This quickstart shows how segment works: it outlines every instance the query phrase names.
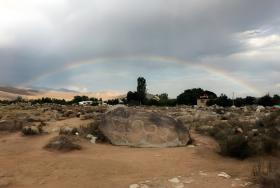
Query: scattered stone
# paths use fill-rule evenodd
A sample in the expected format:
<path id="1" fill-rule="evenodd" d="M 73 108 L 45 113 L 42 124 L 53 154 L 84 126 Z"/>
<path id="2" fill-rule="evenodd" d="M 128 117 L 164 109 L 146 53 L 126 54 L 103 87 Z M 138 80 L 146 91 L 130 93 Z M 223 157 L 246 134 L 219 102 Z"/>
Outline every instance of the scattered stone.
<path id="1" fill-rule="evenodd" d="M 173 184 L 173 187 L 176 188 L 184 188 L 184 184 L 183 183 L 179 183 L 177 184 Z"/>
<path id="2" fill-rule="evenodd" d="M 141 184 L 140 187 L 141 188 L 149 188 L 149 186 L 145 184 Z"/>
<path id="3" fill-rule="evenodd" d="M 202 171 L 199 171 L 199 175 L 203 176 L 207 176 L 208 174 Z"/>
<path id="4" fill-rule="evenodd" d="M 236 128 L 235 132 L 238 133 L 242 134 L 243 133 L 243 129 L 239 127 L 237 128 Z"/>
<path id="5" fill-rule="evenodd" d="M 193 178 L 185 178 L 185 180 L 184 178 L 182 182 L 186 184 L 190 184 L 190 183 L 194 182 Z"/>
<path id="6" fill-rule="evenodd" d="M 168 179 L 169 182 L 174 183 L 180 183 L 180 180 L 176 177 L 174 178 Z"/>
<path id="7" fill-rule="evenodd" d="M 231 176 L 224 172 L 222 172 L 217 175 L 220 177 L 222 177 L 227 179 L 231 178 Z"/>
<path id="8" fill-rule="evenodd" d="M 86 138 L 90 139 L 94 137 L 92 134 L 87 134 Z"/>
<path id="9" fill-rule="evenodd" d="M 97 139 L 97 137 L 92 137 L 90 141 L 92 144 L 95 144 Z"/>
<path id="10" fill-rule="evenodd" d="M 141 187 L 137 184 L 132 184 L 128 187 L 131 188 L 139 188 Z"/>
<path id="11" fill-rule="evenodd" d="M 246 182 L 242 184 L 240 184 L 240 186 L 245 187 L 253 185 L 253 183 L 251 182 Z"/>

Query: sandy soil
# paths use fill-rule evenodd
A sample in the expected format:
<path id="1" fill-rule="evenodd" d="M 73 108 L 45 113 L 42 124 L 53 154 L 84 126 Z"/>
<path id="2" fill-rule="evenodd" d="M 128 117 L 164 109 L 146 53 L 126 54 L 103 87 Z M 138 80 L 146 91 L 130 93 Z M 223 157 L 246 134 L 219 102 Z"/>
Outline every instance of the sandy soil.
<path id="1" fill-rule="evenodd" d="M 104 144 L 92 144 L 86 140 L 81 140 L 82 150 L 67 153 L 51 152 L 43 149 L 43 147 L 50 139 L 58 134 L 58 127 L 65 125 L 79 126 L 88 122 L 74 118 L 56 122 L 50 122 L 47 130 L 51 133 L 45 135 L 32 137 L 24 137 L 19 133 L 8 134 L 0 133 L 0 187 L 24 187 L 33 188 L 37 187 L 50 188 L 70 188 L 74 187 L 93 188 L 129 187 L 129 185 L 143 182 L 150 187 L 180 187 L 180 186 L 197 188 L 210 187 L 220 188 L 231 187 L 243 187 L 248 181 L 253 163 L 254 159 L 250 159 L 242 161 L 237 160 L 220 156 L 215 152 L 216 146 L 215 141 L 210 138 L 194 134 L 193 135 L 196 141 L 195 147 L 165 148 L 139 148 L 121 147 Z M 216 175 L 221 172 L 225 172 L 232 177 L 227 179 Z M 181 184 L 177 183 L 172 183 L 170 179 L 176 177 L 179 179 Z M 247 187 L 256 187 L 253 185 Z"/>

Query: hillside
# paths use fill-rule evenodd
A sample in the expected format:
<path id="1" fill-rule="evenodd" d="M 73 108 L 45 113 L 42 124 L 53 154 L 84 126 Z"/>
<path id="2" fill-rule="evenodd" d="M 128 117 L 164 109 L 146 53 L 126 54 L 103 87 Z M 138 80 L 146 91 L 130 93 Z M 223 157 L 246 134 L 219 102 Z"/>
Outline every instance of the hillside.
<path id="1" fill-rule="evenodd" d="M 74 96 L 81 95 L 85 95 L 90 97 L 101 98 L 104 100 L 115 98 L 116 98 L 121 95 L 122 95 L 122 93 L 114 91 L 110 91 L 90 92 L 79 92 L 63 89 L 58 90 L 52 89 L 37 89 L 37 90 L 26 88 L 19 88 L 7 86 L 0 86 L 0 100 L 13 100 L 19 96 L 20 96 L 27 99 L 35 99 L 45 97 L 55 98 L 60 99 L 71 100 Z"/>

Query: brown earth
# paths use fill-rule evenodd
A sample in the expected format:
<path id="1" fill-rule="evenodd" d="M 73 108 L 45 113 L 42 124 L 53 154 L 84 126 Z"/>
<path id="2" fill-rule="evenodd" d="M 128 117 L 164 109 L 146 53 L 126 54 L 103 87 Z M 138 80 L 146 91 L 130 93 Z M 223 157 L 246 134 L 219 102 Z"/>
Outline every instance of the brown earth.
<path id="1" fill-rule="evenodd" d="M 50 140 L 58 135 L 61 127 L 78 127 L 87 125 L 93 122 L 97 115 L 103 111 L 103 107 L 66 106 L 58 105 L 39 105 L 35 106 L 19 104 L 18 105 L 0 106 L 0 120 L 9 120 L 26 118 L 27 123 L 34 124 L 42 121 L 47 124 L 42 128 L 47 134 L 27 137 L 18 132 L 14 133 L 0 132 L 0 188 L 6 187 L 11 188 L 67 188 L 77 187 L 86 188 L 167 188 L 206 188 L 211 187 L 216 188 L 239 187 L 257 187 L 257 185 L 250 185 L 252 168 L 259 158 L 249 158 L 244 161 L 222 156 L 217 153 L 217 143 L 212 138 L 192 132 L 192 137 L 195 141 L 193 145 L 185 147 L 169 148 L 135 148 L 124 146 L 113 146 L 109 144 L 93 144 L 88 140 L 77 136 L 82 149 L 70 152 L 60 152 L 43 149 Z M 197 109 L 189 107 L 159 108 L 144 108 L 149 112 L 157 111 L 164 114 L 169 114 L 182 120 L 188 125 L 195 121 L 203 126 L 212 125 L 210 121 L 219 121 L 225 114 L 219 115 L 212 109 Z M 230 109 L 231 115 L 234 119 L 241 114 L 243 119 L 255 118 L 254 110 L 246 113 L 241 109 Z M 266 156 L 265 159 L 280 162 L 276 157 Z M 222 172 L 229 174 L 229 178 L 217 176 Z M 84 120 L 85 114 L 93 114 L 92 118 Z M 81 118 L 76 118 L 77 113 L 81 114 Z"/>
<path id="2" fill-rule="evenodd" d="M 150 187 L 179 187 L 179 184 L 168 182 L 170 178 L 178 177 L 185 187 L 201 188 L 208 187 L 222 188 L 235 186 L 236 187 L 244 187 L 250 176 L 253 163 L 256 159 L 248 159 L 243 161 L 222 157 L 215 152 L 216 146 L 216 142 L 210 138 L 193 133 L 193 136 L 196 141 L 194 147 L 162 148 L 135 148 L 114 146 L 107 144 L 92 144 L 86 140 L 81 141 L 82 150 L 66 153 L 52 152 L 42 149 L 47 142 L 58 134 L 58 128 L 67 125 L 75 127 L 87 123 L 77 118 L 74 118 L 61 121 L 49 122 L 47 128 L 50 133 L 42 136 L 24 137 L 19 133 L 0 133 L 0 187 L 14 187 L 33 188 L 38 187 L 47 188 L 69 188 L 73 187 L 94 188 L 129 187 L 129 185 L 143 182 Z M 216 175 L 221 172 L 225 172 L 232 177 L 227 179 Z"/>

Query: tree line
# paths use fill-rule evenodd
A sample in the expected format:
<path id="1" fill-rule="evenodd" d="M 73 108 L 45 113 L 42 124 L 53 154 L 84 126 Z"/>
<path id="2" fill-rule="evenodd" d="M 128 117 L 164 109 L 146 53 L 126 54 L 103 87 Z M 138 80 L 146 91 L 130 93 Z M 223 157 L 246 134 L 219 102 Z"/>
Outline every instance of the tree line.
<path id="1" fill-rule="evenodd" d="M 187 105 L 197 105 L 197 100 L 200 96 L 207 95 L 208 97 L 207 105 L 209 106 L 216 105 L 225 107 L 234 106 L 240 107 L 248 105 L 256 105 L 269 106 L 280 105 L 280 96 L 278 95 L 271 96 L 268 94 L 258 98 L 252 96 L 248 96 L 243 98 L 239 97 L 235 99 L 232 99 L 227 96 L 228 95 L 222 94 L 218 97 L 214 92 L 206 90 L 199 88 L 188 89 L 181 93 L 174 99 L 169 98 L 167 93 L 152 95 L 147 93 L 147 86 L 146 81 L 144 77 L 139 77 L 137 80 L 137 86 L 136 91 L 129 91 L 126 96 L 122 99 L 113 99 L 105 101 L 104 102 L 110 105 L 116 105 L 120 103 L 130 105 L 166 106 Z M 42 104 L 49 103 L 65 105 L 70 105 L 77 104 L 82 101 L 92 101 L 92 105 L 98 105 L 102 103 L 102 99 L 92 98 L 85 96 L 74 96 L 73 100 L 67 101 L 63 99 L 58 99 L 46 97 L 39 99 L 27 100 L 20 97 L 12 101 L 5 100 L 3 101 L 0 100 L 0 103 L 5 104 L 10 104 L 20 102 L 28 102 L 32 104 Z"/>
<path id="2" fill-rule="evenodd" d="M 234 106 L 232 105 L 239 107 L 249 105 L 253 105 L 272 106 L 280 104 L 280 95 L 275 95 L 272 97 L 268 94 L 258 98 L 250 96 L 243 98 L 240 97 L 235 99 L 230 99 L 227 95 L 223 94 L 217 96 L 214 92 L 206 90 L 199 88 L 188 89 L 183 92 L 176 97 L 176 99 L 172 99 L 168 98 L 168 94 L 166 93 L 156 95 L 152 98 L 147 98 L 146 80 L 142 77 L 137 78 L 137 91 L 128 91 L 126 99 L 127 104 L 132 105 L 140 105 L 142 104 L 147 105 L 164 106 L 187 105 L 197 105 L 197 99 L 201 96 L 205 95 L 208 97 L 207 106 L 217 105 L 225 107 Z"/>
<path id="3" fill-rule="evenodd" d="M 38 99 L 25 99 L 20 96 L 14 100 L 10 101 L 11 100 L 0 100 L 0 103 L 5 104 L 23 103 L 29 103 L 33 105 L 36 104 L 52 104 L 69 105 L 78 104 L 79 102 L 86 101 L 92 101 L 92 105 L 95 106 L 103 102 L 101 98 L 99 99 L 92 97 L 91 98 L 87 96 L 74 96 L 72 100 L 68 101 L 67 101 L 64 99 L 59 99 L 47 97 L 43 97 Z"/>

